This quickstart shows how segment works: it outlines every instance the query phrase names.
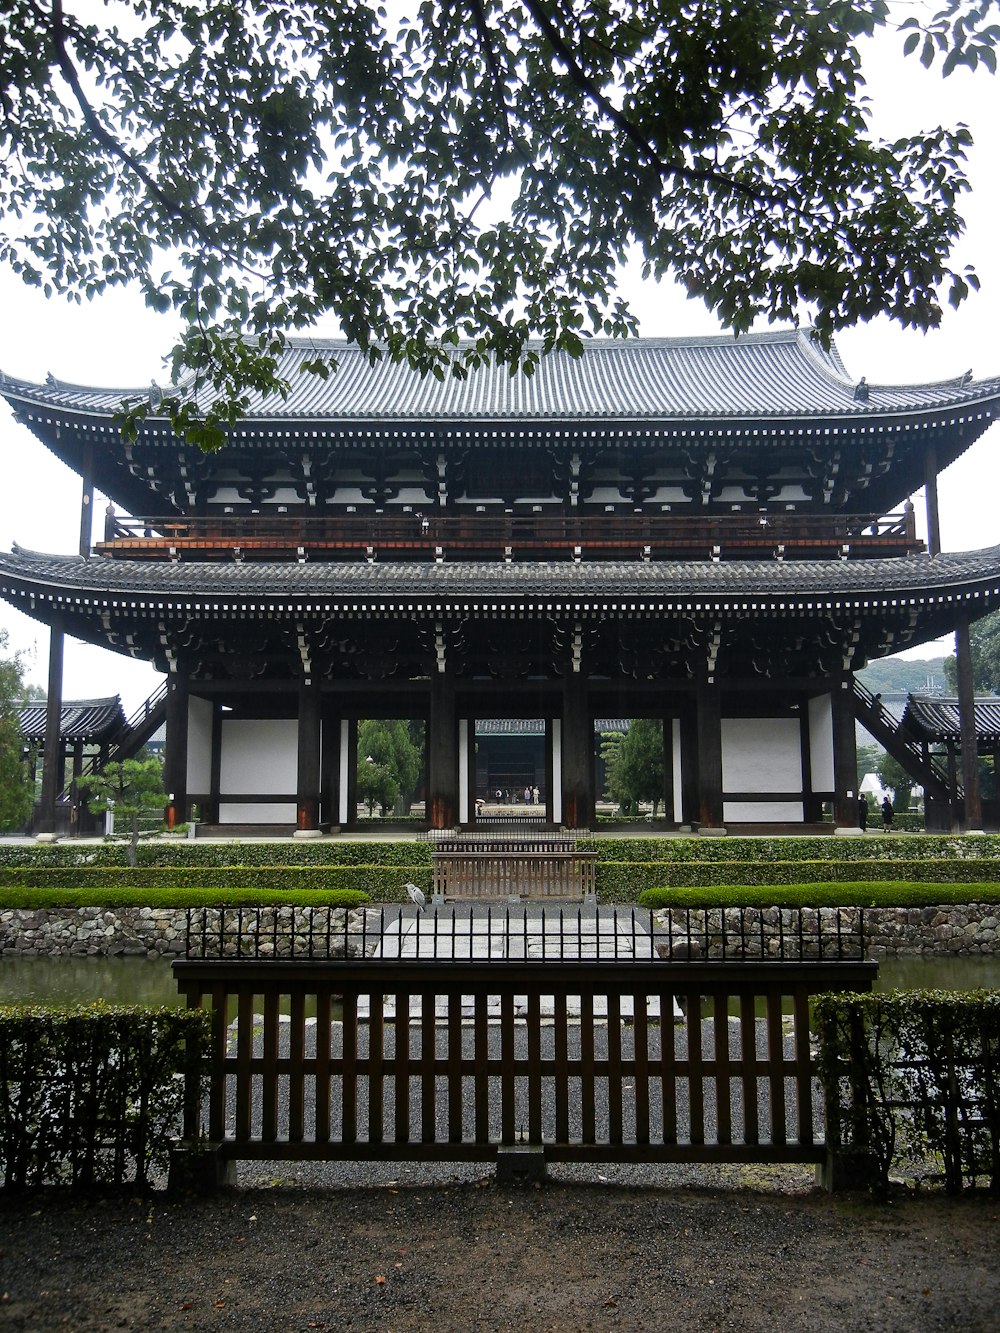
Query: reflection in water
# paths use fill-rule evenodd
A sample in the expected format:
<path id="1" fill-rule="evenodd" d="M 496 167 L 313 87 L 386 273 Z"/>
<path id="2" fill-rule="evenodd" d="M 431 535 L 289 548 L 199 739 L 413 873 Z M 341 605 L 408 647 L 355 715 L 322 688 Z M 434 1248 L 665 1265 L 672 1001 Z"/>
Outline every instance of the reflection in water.
<path id="1" fill-rule="evenodd" d="M 90 1002 L 100 998 L 111 1004 L 179 1005 L 180 1001 L 169 962 L 141 957 L 60 957 L 56 958 L 0 960 L 0 1003 L 29 1003 L 68 1004 Z M 914 958 L 885 960 L 881 964 L 877 986 L 880 990 L 913 988 L 967 990 L 983 987 L 1000 989 L 1000 954 L 965 958 Z M 712 1001 L 705 1000 L 709 1013 Z"/>

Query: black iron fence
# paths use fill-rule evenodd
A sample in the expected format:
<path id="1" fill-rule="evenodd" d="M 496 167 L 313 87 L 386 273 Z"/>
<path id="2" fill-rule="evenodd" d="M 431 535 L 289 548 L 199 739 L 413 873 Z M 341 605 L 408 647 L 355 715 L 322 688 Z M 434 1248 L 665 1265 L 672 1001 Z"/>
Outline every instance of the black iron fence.
<path id="1" fill-rule="evenodd" d="M 286 961 L 400 959 L 535 959 L 540 961 L 654 959 L 677 963 L 719 962 L 859 962 L 865 957 L 865 925 L 863 908 L 779 908 L 671 909 L 663 913 L 630 907 L 452 906 L 365 908 L 354 910 L 294 906 L 189 908 L 186 914 L 185 955 L 188 959 L 269 962 Z"/>

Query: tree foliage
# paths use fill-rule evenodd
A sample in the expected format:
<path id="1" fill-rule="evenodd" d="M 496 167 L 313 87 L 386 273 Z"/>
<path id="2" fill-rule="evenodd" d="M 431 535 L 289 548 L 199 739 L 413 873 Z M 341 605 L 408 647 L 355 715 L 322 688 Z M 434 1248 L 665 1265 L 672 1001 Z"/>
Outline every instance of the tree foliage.
<path id="1" fill-rule="evenodd" d="M 652 802 L 654 816 L 663 797 L 664 785 L 663 724 L 655 719 L 633 719 L 619 745 L 606 753 L 608 791 L 619 804 L 623 814 L 638 815 L 640 801 Z"/>
<path id="2" fill-rule="evenodd" d="M 886 752 L 882 753 L 876 772 L 883 787 L 892 789 L 895 811 L 902 813 L 909 809 L 912 791 L 916 780 L 895 758 Z"/>
<path id="3" fill-rule="evenodd" d="M 0 258 L 31 284 L 81 300 L 118 284 L 137 282 L 151 308 L 178 313 L 185 327 L 170 361 L 177 390 L 159 405 L 194 443 L 217 448 L 255 389 L 283 389 L 278 364 L 286 334 L 328 315 L 373 357 L 401 358 L 435 376 L 462 375 L 488 357 L 531 372 L 540 348 L 579 352 L 584 334 L 632 332 L 635 320 L 614 294 L 614 272 L 636 250 L 649 277 L 675 277 L 737 331 L 756 320 L 812 320 L 821 336 L 881 312 L 920 329 L 938 324 L 944 299 L 958 304 L 977 280 L 950 267 L 970 137 L 965 127 L 935 128 L 882 143 L 871 134 L 859 53 L 866 38 L 891 22 L 886 0 L 777 0 L 769 5 L 679 0 L 425 0 L 395 22 L 376 0 L 84 0 L 7 0 L 0 58 Z M 961 49 L 944 63 L 991 64 L 997 36 L 982 5 L 952 3 L 908 39 L 923 57 Z M 151 406 L 134 404 L 129 430 Z M 311 369 L 325 375 L 331 368 L 318 354 Z"/>
<path id="4" fill-rule="evenodd" d="M 974 688 L 977 693 L 990 694 L 1000 693 L 1000 612 L 993 612 L 970 626 L 970 643 Z M 948 689 L 953 694 L 957 693 L 957 658 L 953 655 L 944 660 L 944 670 Z"/>
<path id="5" fill-rule="evenodd" d="M 357 795 L 368 804 L 370 814 L 377 803 L 385 811 L 395 805 L 399 813 L 408 813 L 421 772 L 422 762 L 421 746 L 411 736 L 411 724 L 401 719 L 366 719 L 359 724 L 358 735 Z"/>
<path id="6" fill-rule="evenodd" d="M 19 724 L 19 705 L 24 698 L 23 667 L 19 655 L 0 657 L 0 830 L 16 829 L 27 820 L 31 810 L 33 794 L 30 784 L 29 767 L 23 762 L 23 741 Z M 8 636 L 6 631 L 0 629 L 0 654 L 8 648 Z"/>
<path id="7" fill-rule="evenodd" d="M 128 864 L 133 866 L 137 864 L 136 850 L 139 834 L 139 821 L 142 815 L 163 806 L 166 801 L 161 760 L 156 757 L 128 759 L 107 764 L 99 773 L 87 777 L 86 783 L 89 794 L 89 809 L 97 814 L 111 809 L 129 822 L 131 835 L 128 851 Z"/>

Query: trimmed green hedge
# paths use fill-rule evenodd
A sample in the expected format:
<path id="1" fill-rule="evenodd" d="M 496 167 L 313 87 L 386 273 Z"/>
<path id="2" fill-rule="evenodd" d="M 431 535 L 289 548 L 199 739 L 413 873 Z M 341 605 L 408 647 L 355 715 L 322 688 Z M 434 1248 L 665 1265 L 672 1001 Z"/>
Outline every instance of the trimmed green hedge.
<path id="1" fill-rule="evenodd" d="M 180 1131 L 186 1073 L 202 1064 L 209 1050 L 211 1028 L 209 1012 L 165 1008 L 111 1007 L 100 1004 L 66 1009 L 0 1005 L 0 1183 L 9 1190 L 57 1183 L 87 1190 L 98 1185 L 149 1185 L 152 1171 L 165 1167 L 171 1146 Z"/>
<path id="2" fill-rule="evenodd" d="M 838 881 L 834 882 L 774 884 L 751 886 L 724 885 L 712 887 L 658 888 L 645 891 L 638 896 L 639 905 L 656 910 L 667 908 L 720 908 L 730 906 L 765 907 L 816 907 L 831 906 L 900 907 L 931 907 L 953 903 L 1000 903 L 1000 883 L 917 883 L 910 881 Z"/>
<path id="3" fill-rule="evenodd" d="M 431 846 L 426 840 L 331 842 L 287 839 L 279 842 L 200 842 L 187 840 L 140 843 L 136 849 L 138 867 L 199 867 L 203 868 L 291 866 L 303 868 L 328 866 L 405 867 L 431 865 Z M 67 841 L 45 846 L 12 844 L 0 846 L 0 868 L 112 866 L 127 866 L 127 849 L 123 843 L 83 844 Z"/>
<path id="4" fill-rule="evenodd" d="M 984 859 L 1000 861 L 1000 835 L 869 834 L 863 836 L 741 837 L 625 838 L 580 839 L 578 849 L 596 851 L 600 862 L 694 862 L 699 863 L 812 861 L 816 860 L 843 861 L 957 859 Z"/>
<path id="5" fill-rule="evenodd" d="M 37 888 L 0 888 L 0 910 L 10 909 L 31 910 L 46 908 L 154 908 L 172 908 L 230 906 L 307 906 L 351 909 L 367 905 L 370 901 L 367 895 L 354 890 L 276 890 L 233 887 L 224 890 L 194 886 L 181 887 L 167 884 L 155 887 L 130 887 L 126 885 L 103 887 L 92 885 L 83 888 L 61 887 Z"/>
<path id="6" fill-rule="evenodd" d="M 431 867 L 408 865 L 390 868 L 370 865 L 301 867 L 272 865 L 255 867 L 233 866 L 214 868 L 177 867 L 77 867 L 0 869 L 0 888 L 42 888 L 61 889 L 154 888 L 169 886 L 227 890 L 236 889 L 289 891 L 306 890 L 316 892 L 351 891 L 379 901 L 404 901 L 406 881 L 416 882 L 428 893 L 431 885 Z"/>

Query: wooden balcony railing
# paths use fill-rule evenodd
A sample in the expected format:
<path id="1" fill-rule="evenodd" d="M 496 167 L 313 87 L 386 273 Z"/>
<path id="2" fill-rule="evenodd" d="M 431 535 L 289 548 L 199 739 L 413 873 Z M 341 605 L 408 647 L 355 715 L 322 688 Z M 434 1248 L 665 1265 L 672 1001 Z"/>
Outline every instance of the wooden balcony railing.
<path id="1" fill-rule="evenodd" d="M 349 560 L 520 559 L 633 560 L 773 558 L 851 558 L 909 554 L 924 549 L 916 537 L 913 509 L 897 514 L 832 515 L 789 512 L 709 516 L 653 515 L 397 515 L 301 517 L 295 515 L 115 518 L 107 522 L 104 540 L 95 547 L 98 554 L 126 559 Z"/>

